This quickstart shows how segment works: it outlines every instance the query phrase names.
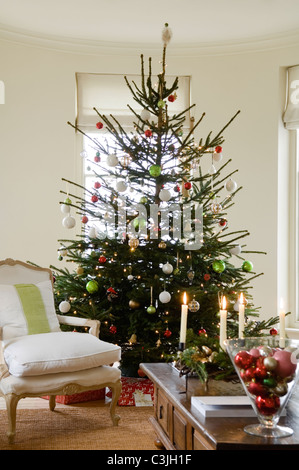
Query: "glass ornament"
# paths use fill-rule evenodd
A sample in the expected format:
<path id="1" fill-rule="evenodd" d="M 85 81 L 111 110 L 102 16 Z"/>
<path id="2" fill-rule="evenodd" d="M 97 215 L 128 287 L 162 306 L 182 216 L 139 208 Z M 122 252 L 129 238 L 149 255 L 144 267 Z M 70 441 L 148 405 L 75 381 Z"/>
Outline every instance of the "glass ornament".
<path id="1" fill-rule="evenodd" d="M 285 348 L 281 349 L 279 338 L 270 336 L 266 337 L 248 337 L 244 339 L 233 339 L 225 341 L 227 351 L 246 393 L 249 398 L 254 411 L 260 423 L 247 425 L 244 429 L 247 434 L 268 438 L 277 438 L 289 436 L 293 434 L 293 430 L 289 427 L 278 425 L 280 417 L 286 405 L 297 382 L 299 376 L 298 371 L 298 360 L 296 356 L 298 352 L 299 344 L 298 340 L 285 339 Z"/>

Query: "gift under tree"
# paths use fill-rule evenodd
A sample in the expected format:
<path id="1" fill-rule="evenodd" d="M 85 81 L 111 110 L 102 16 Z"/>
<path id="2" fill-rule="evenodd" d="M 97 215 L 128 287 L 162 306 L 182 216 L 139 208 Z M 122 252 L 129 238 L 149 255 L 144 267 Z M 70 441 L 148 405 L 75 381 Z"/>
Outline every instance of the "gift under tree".
<path id="1" fill-rule="evenodd" d="M 109 145 L 104 145 L 103 140 L 87 136 L 94 151 L 94 160 L 89 162 L 94 174 L 94 188 L 88 189 L 77 183 L 65 180 L 68 186 L 60 209 L 64 212 L 63 226 L 73 229 L 75 223 L 74 212 L 81 214 L 82 232 L 71 239 L 60 240 L 59 257 L 73 263 L 69 269 L 55 267 L 55 284 L 57 307 L 61 313 L 99 319 L 101 323 L 101 339 L 119 344 L 122 348 L 122 367 L 125 372 L 130 367 L 136 375 L 140 362 L 159 362 L 176 358 L 178 349 L 182 350 L 183 360 L 203 378 L 212 373 L 220 377 L 230 374 L 232 365 L 223 349 L 223 338 L 247 335 L 259 335 L 273 327 L 275 320 L 257 322 L 258 310 L 253 305 L 249 291 L 252 279 L 257 277 L 243 239 L 249 235 L 246 230 L 230 232 L 228 211 L 239 189 L 234 178 L 235 170 L 229 170 L 230 161 L 225 154 L 223 133 L 239 112 L 217 133 L 195 142 L 194 133 L 198 132 L 205 113 L 186 132 L 185 119 L 193 106 L 175 115 L 171 109 L 179 93 L 179 78 L 168 84 L 165 72 L 166 62 L 166 49 L 171 37 L 171 31 L 166 24 L 162 34 L 163 50 L 161 73 L 153 79 L 150 58 L 147 73 L 142 55 L 140 84 L 130 83 L 125 76 L 124 86 L 128 86 L 141 112 L 129 106 L 134 122 L 134 129 L 128 133 L 113 116 L 102 115 L 100 110 L 93 108 L 98 117 L 97 130 L 110 135 Z M 203 159 L 211 161 L 208 173 L 202 172 Z M 70 123 L 78 132 L 85 133 Z M 221 318 L 221 313 L 226 312 L 225 318 Z"/>

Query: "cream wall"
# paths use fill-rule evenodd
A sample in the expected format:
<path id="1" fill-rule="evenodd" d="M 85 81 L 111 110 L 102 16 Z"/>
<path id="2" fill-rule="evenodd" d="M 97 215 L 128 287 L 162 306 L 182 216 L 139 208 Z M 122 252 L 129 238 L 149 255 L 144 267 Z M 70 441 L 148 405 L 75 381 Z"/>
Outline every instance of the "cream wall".
<path id="1" fill-rule="evenodd" d="M 0 238 L 0 259 L 10 257 L 32 261 L 40 265 L 57 264 L 57 239 L 62 238 L 73 238 L 77 230 L 70 232 L 61 226 L 62 215 L 59 208 L 60 190 L 65 188 L 61 181 L 62 176 L 72 180 L 79 180 L 81 162 L 73 131 L 65 122 L 75 120 L 75 72 L 139 73 L 139 49 L 127 51 L 77 53 L 33 44 L 24 44 L 0 38 L 0 79 L 6 84 L 6 104 L 0 106 L 0 157 L 1 161 L 0 182 L 1 197 L 0 202 L 1 225 Z M 233 158 L 230 169 L 239 169 L 235 180 L 244 188 L 238 195 L 229 217 L 230 227 L 235 230 L 248 229 L 251 235 L 246 241 L 248 249 L 266 251 L 268 255 L 247 255 L 254 263 L 256 271 L 265 273 L 254 284 L 254 302 L 262 308 L 262 316 L 276 315 L 278 298 L 282 295 L 288 300 L 288 271 L 285 240 L 288 236 L 287 204 L 288 198 L 286 183 L 288 176 L 288 135 L 280 122 L 284 103 L 285 74 L 284 67 L 298 63 L 298 44 L 270 49 L 214 54 L 176 53 L 169 45 L 168 70 L 170 74 L 190 74 L 192 78 L 192 101 L 196 103 L 196 118 L 204 111 L 208 114 L 196 135 L 205 137 L 211 130 L 216 133 L 239 108 L 242 112 L 225 134 L 224 155 Z M 160 56 L 154 51 L 146 51 L 144 56 L 153 55 L 154 71 L 158 73 Z M 283 183 L 278 190 L 279 177 Z"/>

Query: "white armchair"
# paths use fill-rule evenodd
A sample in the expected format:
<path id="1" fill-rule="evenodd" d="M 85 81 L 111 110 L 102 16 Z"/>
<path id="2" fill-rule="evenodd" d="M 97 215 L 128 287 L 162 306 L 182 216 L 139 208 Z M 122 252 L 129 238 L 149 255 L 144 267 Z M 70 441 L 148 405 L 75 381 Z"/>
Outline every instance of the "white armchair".
<path id="1" fill-rule="evenodd" d="M 120 369 L 109 366 L 120 359 L 121 351 L 118 346 L 102 341 L 98 338 L 100 325 L 100 321 L 67 316 L 56 315 L 52 286 L 53 279 L 51 269 L 36 267 L 10 258 L 0 262 L 0 395 L 5 398 L 9 421 L 8 438 L 10 443 L 14 442 L 16 427 L 16 411 L 18 402 L 21 398 L 32 397 L 49 396 L 49 407 L 52 412 L 55 407 L 55 395 L 66 395 L 108 387 L 112 390 L 110 413 L 113 425 L 117 425 L 120 417 L 115 414 L 116 405 L 121 391 Z M 59 328 L 61 323 L 70 325 L 87 327 L 90 333 L 64 332 Z"/>

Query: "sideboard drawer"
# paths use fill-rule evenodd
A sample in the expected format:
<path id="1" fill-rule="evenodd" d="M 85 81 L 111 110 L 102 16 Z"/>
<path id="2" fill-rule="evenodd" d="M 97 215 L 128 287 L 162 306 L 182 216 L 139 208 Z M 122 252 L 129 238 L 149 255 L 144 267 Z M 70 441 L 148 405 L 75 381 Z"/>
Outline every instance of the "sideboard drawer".
<path id="1" fill-rule="evenodd" d="M 176 449 L 181 450 L 186 450 L 187 448 L 187 422 L 183 416 L 174 409 L 173 412 L 173 442 L 175 446 Z"/>
<path id="2" fill-rule="evenodd" d="M 194 429 L 193 438 L 193 450 L 214 450 L 213 448 L 206 440 L 202 435 L 195 430 Z"/>
<path id="3" fill-rule="evenodd" d="M 163 393 L 159 390 L 157 392 L 157 406 L 156 411 L 157 415 L 156 417 L 158 422 L 163 429 L 166 433 L 168 436 L 169 434 L 169 407 L 170 405 L 168 400 Z"/>

